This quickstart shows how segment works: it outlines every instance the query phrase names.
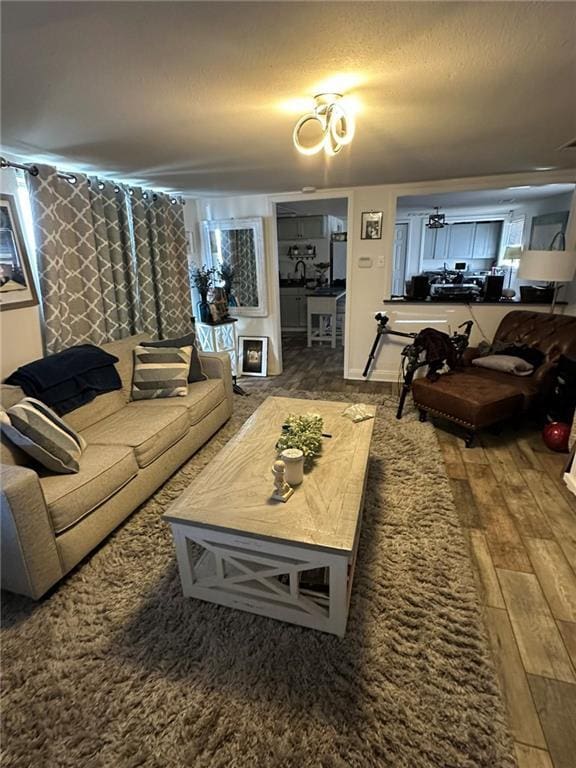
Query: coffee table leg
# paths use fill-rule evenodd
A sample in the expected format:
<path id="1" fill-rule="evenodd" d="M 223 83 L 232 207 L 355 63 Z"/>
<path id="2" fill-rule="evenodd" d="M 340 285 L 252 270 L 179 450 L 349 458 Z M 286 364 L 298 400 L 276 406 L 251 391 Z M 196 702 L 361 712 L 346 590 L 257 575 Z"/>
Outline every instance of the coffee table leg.
<path id="1" fill-rule="evenodd" d="M 340 556 L 329 568 L 329 593 L 330 597 L 329 608 L 329 615 L 330 629 L 329 631 L 341 637 L 345 634 L 348 615 L 348 559 Z"/>
<path id="2" fill-rule="evenodd" d="M 184 595 L 331 633 L 343 637 L 346 631 L 349 597 L 349 558 L 345 555 L 253 538 L 241 537 L 235 534 L 172 524 L 172 528 L 183 591 Z M 319 600 L 308 590 L 299 590 L 300 577 L 303 572 L 323 568 L 328 570 L 328 595 Z"/>

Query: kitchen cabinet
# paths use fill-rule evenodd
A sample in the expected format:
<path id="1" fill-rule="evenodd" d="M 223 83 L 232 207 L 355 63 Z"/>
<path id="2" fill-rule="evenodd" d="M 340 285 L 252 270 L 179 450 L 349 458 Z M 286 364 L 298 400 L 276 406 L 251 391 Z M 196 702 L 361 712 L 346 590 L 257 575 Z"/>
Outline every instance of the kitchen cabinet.
<path id="1" fill-rule="evenodd" d="M 327 224 L 325 216 L 317 215 L 315 216 L 287 217 L 281 217 L 277 219 L 277 224 L 278 238 L 280 241 L 301 239 L 304 240 L 321 239 L 327 236 Z"/>
<path id="2" fill-rule="evenodd" d="M 306 327 L 307 319 L 307 293 L 304 287 L 300 288 L 281 288 L 280 294 L 281 316 L 281 324 L 282 328 L 303 329 Z"/>
<path id="3" fill-rule="evenodd" d="M 483 221 L 481 222 L 461 222 L 451 223 L 440 229 L 426 229 L 425 233 L 422 257 L 424 262 L 434 260 L 441 262 L 467 262 L 478 259 L 491 260 L 497 257 L 501 237 L 502 225 L 501 221 Z"/>
<path id="4" fill-rule="evenodd" d="M 280 241 L 285 240 L 294 240 L 299 238 L 299 219 L 294 217 L 283 217 L 277 219 L 277 226 L 278 238 Z"/>
<path id="5" fill-rule="evenodd" d="M 447 259 L 447 247 L 449 227 L 448 226 L 438 229 L 430 229 L 426 228 L 424 240 L 423 260 L 430 260 L 434 259 L 442 262 Z"/>
<path id="6" fill-rule="evenodd" d="M 466 262 L 473 258 L 473 252 L 474 236 L 476 224 L 473 222 L 463 222 L 452 224 L 448 227 L 449 233 L 447 252 L 447 260 L 461 261 Z"/>
<path id="7" fill-rule="evenodd" d="M 488 221 L 486 222 L 477 222 L 474 237 L 473 254 L 472 258 L 477 259 L 488 259 L 492 260 L 497 258 L 501 236 L 502 226 L 502 222 L 498 221 Z"/>

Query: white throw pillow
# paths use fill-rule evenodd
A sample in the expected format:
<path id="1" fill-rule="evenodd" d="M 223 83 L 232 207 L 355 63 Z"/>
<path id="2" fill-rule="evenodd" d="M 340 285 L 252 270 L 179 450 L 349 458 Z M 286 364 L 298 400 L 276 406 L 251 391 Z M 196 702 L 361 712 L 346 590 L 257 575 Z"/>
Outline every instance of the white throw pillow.
<path id="1" fill-rule="evenodd" d="M 534 371 L 534 366 L 521 358 L 507 355 L 488 355 L 490 356 L 480 357 L 473 360 L 472 365 L 511 374 L 518 376 L 529 376 Z"/>

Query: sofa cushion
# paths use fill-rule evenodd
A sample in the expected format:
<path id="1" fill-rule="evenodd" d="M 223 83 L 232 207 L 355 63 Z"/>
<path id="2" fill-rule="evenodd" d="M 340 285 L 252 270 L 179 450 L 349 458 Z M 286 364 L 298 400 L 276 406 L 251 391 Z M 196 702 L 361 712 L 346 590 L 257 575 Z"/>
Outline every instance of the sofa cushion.
<path id="1" fill-rule="evenodd" d="M 82 433 L 89 445 L 121 445 L 131 447 L 134 451 L 137 463 L 141 467 L 145 467 L 152 462 L 186 434 L 189 428 L 188 414 L 186 407 L 160 407 L 155 409 L 147 408 L 141 402 L 130 404 L 113 415 L 106 418 L 93 425 Z M 178 405 L 185 398 L 178 398 Z"/>
<path id="2" fill-rule="evenodd" d="M 424 410 L 428 410 L 475 429 L 490 425 L 515 415 L 522 410 L 522 394 L 515 386 L 517 381 L 514 376 L 513 385 L 493 382 L 483 376 L 475 376 L 470 373 L 459 371 L 442 375 L 434 383 L 425 377 L 414 379 L 412 389 L 414 403 Z M 498 374 L 511 379 L 510 374 Z M 482 373 L 497 373 L 487 370 Z"/>
<path id="3" fill-rule="evenodd" d="M 188 393 L 185 397 L 181 397 L 169 400 L 146 400 L 130 403 L 129 408 L 138 408 L 142 407 L 153 408 L 180 407 L 185 406 L 187 409 L 190 427 L 195 425 L 222 402 L 226 399 L 226 393 L 223 381 L 219 379 L 211 379 L 206 381 L 196 382 L 188 385 Z"/>
<path id="4" fill-rule="evenodd" d="M 55 532 L 61 533 L 73 525 L 103 503 L 139 473 L 133 449 L 125 446 L 103 446 L 89 445 L 82 456 L 80 463 L 80 471 L 74 475 L 56 476 L 41 470 L 40 475 L 40 483 L 51 518 Z"/>
<path id="5" fill-rule="evenodd" d="M 509 374 L 494 370 L 471 367 L 465 369 L 466 375 L 484 380 L 488 386 L 500 385 L 513 386 L 516 392 L 522 396 L 523 400 L 522 409 L 527 411 L 534 403 L 538 396 L 540 389 L 540 382 L 536 379 L 535 374 L 528 377 L 511 377 Z"/>

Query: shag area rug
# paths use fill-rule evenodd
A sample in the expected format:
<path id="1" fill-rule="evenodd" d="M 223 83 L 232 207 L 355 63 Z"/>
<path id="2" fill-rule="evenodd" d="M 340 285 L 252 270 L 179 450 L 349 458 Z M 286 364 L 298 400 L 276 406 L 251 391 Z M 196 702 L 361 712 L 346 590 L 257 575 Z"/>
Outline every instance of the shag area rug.
<path id="1" fill-rule="evenodd" d="M 480 615 L 465 538 L 460 528 L 433 427 L 408 414 L 398 423 L 392 405 L 379 406 L 372 445 L 364 519 L 347 633 L 345 639 L 182 597 L 171 534 L 160 515 L 236 431 L 266 395 L 235 399 L 235 414 L 229 423 L 91 556 L 40 602 L 3 594 L 3 698 L 2 768 L 77 768 L 373 768 L 513 768 L 511 741 Z M 347 397 L 316 392 L 314 398 L 380 403 L 378 396 Z M 310 393 L 274 390 L 265 393 L 310 398 Z"/>

